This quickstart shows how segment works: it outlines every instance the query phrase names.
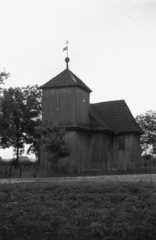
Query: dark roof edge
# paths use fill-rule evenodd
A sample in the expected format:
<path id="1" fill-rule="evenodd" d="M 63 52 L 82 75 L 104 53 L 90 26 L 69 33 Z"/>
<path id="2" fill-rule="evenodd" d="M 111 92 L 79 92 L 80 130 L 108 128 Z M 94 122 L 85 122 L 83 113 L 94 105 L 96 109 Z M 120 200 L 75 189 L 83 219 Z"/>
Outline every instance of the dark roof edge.
<path id="1" fill-rule="evenodd" d="M 125 103 L 131 115 L 133 124 L 134 124 L 134 128 L 135 126 L 136 128 L 137 129 L 131 132 L 138 132 L 139 135 L 145 134 L 144 133 L 139 125 L 136 121 L 129 107 L 125 101 L 126 100 L 123 100 Z"/>
<path id="2" fill-rule="evenodd" d="M 86 91 L 87 92 L 91 93 L 93 91 L 91 90 L 90 90 L 77 84 L 73 85 L 69 85 L 59 86 L 45 87 L 44 86 L 44 85 L 38 88 L 41 89 L 45 90 L 48 89 L 57 89 L 60 88 L 58 89 L 63 88 L 69 88 L 78 87 Z"/>
<path id="3" fill-rule="evenodd" d="M 74 126 L 65 126 L 67 127 L 63 126 L 61 126 L 67 129 L 65 130 L 71 131 L 75 130 L 76 131 L 91 132 L 98 133 L 105 133 L 113 135 L 115 134 L 110 130 L 102 128 L 98 128 L 100 129 L 96 128 L 89 127 L 87 128 L 88 127 Z"/>
<path id="4" fill-rule="evenodd" d="M 84 87 L 78 84 L 79 86 L 89 91 L 89 92 L 93 92 L 92 91 L 79 77 L 76 76 L 78 75 L 76 75 L 71 71 L 69 70 L 71 74 L 73 74 L 75 78 L 77 78 L 84 86 Z"/>
<path id="5" fill-rule="evenodd" d="M 58 123 L 57 125 L 62 128 L 64 128 L 69 131 L 81 131 L 88 132 L 107 133 L 113 135 L 114 135 L 114 132 L 108 129 L 104 128 L 100 127 L 102 128 L 97 128 L 88 124 L 89 125 L 78 123 L 64 124 Z M 44 128 L 49 128 L 53 126 L 46 125 L 41 124 L 40 126 Z"/>
<path id="6" fill-rule="evenodd" d="M 124 99 L 120 99 L 118 100 L 111 100 L 102 102 L 92 103 L 93 105 L 106 103 L 113 102 L 120 102 L 124 101 L 126 103 Z"/>
<path id="7" fill-rule="evenodd" d="M 144 133 L 144 132 L 139 131 L 141 132 L 137 131 L 124 131 L 122 132 L 117 132 L 116 135 L 130 134 L 141 135 L 145 134 Z"/>
<path id="8" fill-rule="evenodd" d="M 66 130 L 71 131 L 77 131 L 90 132 L 103 133 L 107 133 L 112 135 L 116 135 L 117 136 L 126 134 L 130 135 L 131 134 L 140 135 L 144 134 L 142 133 L 144 132 L 140 133 L 137 131 L 128 131 L 118 132 L 114 132 L 111 130 L 104 128 L 97 128 L 93 126 L 80 124 L 79 123 L 75 124 L 59 124 L 58 122 L 58 126 L 59 126 L 66 129 Z M 49 128 L 52 126 L 44 125 L 41 124 L 41 127 L 45 127 Z"/>

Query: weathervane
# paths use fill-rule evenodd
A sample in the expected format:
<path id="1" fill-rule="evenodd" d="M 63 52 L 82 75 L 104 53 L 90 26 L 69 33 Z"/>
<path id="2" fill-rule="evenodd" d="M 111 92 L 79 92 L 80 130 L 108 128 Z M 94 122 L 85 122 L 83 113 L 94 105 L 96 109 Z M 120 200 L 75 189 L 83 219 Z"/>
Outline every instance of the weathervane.
<path id="1" fill-rule="evenodd" d="M 69 41 L 67 40 L 65 44 L 66 44 L 66 47 L 62 49 L 64 50 L 62 51 L 67 51 L 67 57 L 65 58 L 66 66 L 67 70 L 68 68 L 68 63 L 70 60 L 68 56 L 68 45 Z"/>

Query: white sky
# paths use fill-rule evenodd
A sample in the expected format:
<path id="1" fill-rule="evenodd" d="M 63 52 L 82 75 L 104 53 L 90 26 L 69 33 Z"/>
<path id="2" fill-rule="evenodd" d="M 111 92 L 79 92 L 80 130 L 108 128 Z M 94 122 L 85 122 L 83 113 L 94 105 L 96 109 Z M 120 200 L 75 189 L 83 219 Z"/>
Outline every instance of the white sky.
<path id="1" fill-rule="evenodd" d="M 125 99 L 134 117 L 149 110 L 156 110 L 156 96 L 155 92 L 156 68 L 156 0 L 13 0 L 0 0 L 0 70 L 5 67 L 6 71 L 11 73 L 11 77 L 6 83 L 6 87 L 15 86 L 37 85 L 42 85 L 65 69 L 65 64 L 64 59 L 67 53 L 62 51 L 65 46 L 66 39 L 69 39 L 69 56 L 70 58 L 69 69 L 81 79 L 86 85 L 92 89 L 91 98 L 91 103 L 113 100 Z M 2 156 L 6 155 L 1 149 L 0 154 Z"/>

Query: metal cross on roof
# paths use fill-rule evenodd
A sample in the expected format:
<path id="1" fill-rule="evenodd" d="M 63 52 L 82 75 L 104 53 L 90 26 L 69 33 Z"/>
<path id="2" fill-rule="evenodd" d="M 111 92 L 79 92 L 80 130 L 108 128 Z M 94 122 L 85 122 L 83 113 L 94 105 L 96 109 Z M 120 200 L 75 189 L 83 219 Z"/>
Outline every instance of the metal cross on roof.
<path id="1" fill-rule="evenodd" d="M 68 68 L 68 63 L 70 60 L 68 56 L 68 45 L 69 41 L 67 40 L 65 44 L 66 44 L 66 47 L 62 50 L 65 51 L 66 49 L 67 53 L 67 57 L 65 58 L 66 66 L 67 70 Z"/>
<path id="2" fill-rule="evenodd" d="M 67 50 L 67 58 L 68 56 L 68 45 L 69 41 L 68 40 L 65 42 L 66 46 L 63 50 L 65 50 L 63 51 Z"/>

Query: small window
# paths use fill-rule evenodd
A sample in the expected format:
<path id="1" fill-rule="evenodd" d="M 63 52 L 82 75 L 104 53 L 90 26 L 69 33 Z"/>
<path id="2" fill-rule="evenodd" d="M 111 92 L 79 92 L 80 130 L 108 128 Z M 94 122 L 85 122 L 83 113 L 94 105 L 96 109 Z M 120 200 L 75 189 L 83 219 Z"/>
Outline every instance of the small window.
<path id="1" fill-rule="evenodd" d="M 119 138 L 119 143 L 118 141 L 119 147 L 118 145 L 119 150 L 125 150 L 125 139 L 123 138 Z"/>

